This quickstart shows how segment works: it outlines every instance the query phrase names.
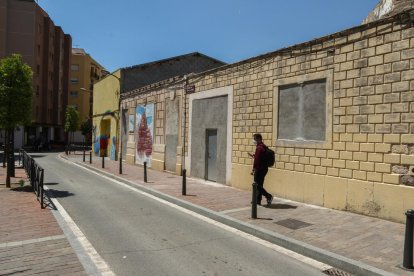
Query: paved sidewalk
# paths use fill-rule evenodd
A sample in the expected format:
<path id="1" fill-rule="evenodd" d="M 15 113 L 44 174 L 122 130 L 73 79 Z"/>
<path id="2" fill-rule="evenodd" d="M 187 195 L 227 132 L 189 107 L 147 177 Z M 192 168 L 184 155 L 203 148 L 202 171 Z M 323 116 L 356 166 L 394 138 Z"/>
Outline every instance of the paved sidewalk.
<path id="1" fill-rule="evenodd" d="M 35 195 L 32 190 L 31 186 L 27 186 L 20 187 L 19 180 L 27 180 L 25 172 L 22 168 L 17 168 L 15 173 L 16 177 L 11 179 L 12 185 L 11 189 L 5 187 L 5 181 L 6 169 L 0 166 L 0 275 L 86 275 L 82 265 L 67 239 L 58 224 L 50 209 L 41 209 Z"/>
<path id="2" fill-rule="evenodd" d="M 96 171 L 106 173 L 152 189 L 176 198 L 211 210 L 256 227 L 270 231 L 326 251 L 334 253 L 397 275 L 414 275 L 414 272 L 405 271 L 399 267 L 402 263 L 405 225 L 371 217 L 290 201 L 279 198 L 275 198 L 270 208 L 258 207 L 258 220 L 251 219 L 251 192 L 237 189 L 230 187 L 201 180 L 187 178 L 187 196 L 181 196 L 181 177 L 167 173 L 148 169 L 148 183 L 143 183 L 143 168 L 140 166 L 123 163 L 123 175 L 118 174 L 119 163 L 105 158 L 105 169 L 101 168 L 101 158 L 93 157 L 93 163 L 89 165 L 89 155 L 86 156 L 86 162 L 82 163 L 82 156 L 78 151 L 77 155 L 61 156 L 79 164 L 92 168 Z"/>

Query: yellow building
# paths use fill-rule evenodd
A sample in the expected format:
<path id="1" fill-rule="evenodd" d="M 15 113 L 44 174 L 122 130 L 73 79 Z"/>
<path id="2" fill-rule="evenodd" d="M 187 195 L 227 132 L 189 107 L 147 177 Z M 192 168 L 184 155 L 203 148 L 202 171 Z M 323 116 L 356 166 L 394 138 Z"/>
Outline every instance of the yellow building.
<path id="1" fill-rule="evenodd" d="M 76 106 L 75 107 L 79 113 L 80 122 L 81 123 L 89 119 L 92 115 L 93 97 L 92 92 L 94 83 L 100 79 L 101 72 L 104 68 L 82 49 L 80 48 L 73 48 L 72 51 L 70 71 L 70 79 L 68 101 L 68 105 Z M 80 142 L 84 140 L 79 130 L 75 135 L 75 142 Z"/>
<path id="2" fill-rule="evenodd" d="M 93 86 L 93 96 L 94 100 L 93 107 L 93 127 L 92 134 L 93 150 L 95 155 L 109 157 L 113 160 L 115 160 L 117 155 L 117 133 L 119 121 L 119 117 L 118 113 L 119 109 L 118 105 L 119 103 L 121 70 L 117 70 L 111 74 L 107 75 Z"/>

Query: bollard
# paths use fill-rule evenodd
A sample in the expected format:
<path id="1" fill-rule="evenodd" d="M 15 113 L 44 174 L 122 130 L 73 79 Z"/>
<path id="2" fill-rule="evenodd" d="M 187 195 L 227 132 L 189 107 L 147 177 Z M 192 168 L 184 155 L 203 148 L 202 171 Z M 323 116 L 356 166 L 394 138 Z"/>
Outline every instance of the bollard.
<path id="1" fill-rule="evenodd" d="M 183 169 L 182 174 L 183 177 L 182 182 L 182 195 L 184 195 L 185 197 L 186 193 L 186 169 Z"/>
<path id="2" fill-rule="evenodd" d="M 252 185 L 252 203 L 251 218 L 256 219 L 257 217 L 257 184 L 255 181 Z"/>
<path id="3" fill-rule="evenodd" d="M 414 269 L 413 264 L 413 246 L 414 248 L 413 240 L 413 236 L 414 216 L 414 210 L 409 209 L 405 214 L 406 216 L 406 228 L 405 235 L 404 250 L 403 263 L 403 267 L 407 269 Z"/>
<path id="4" fill-rule="evenodd" d="M 147 180 L 147 162 L 144 162 L 144 181 L 146 184 Z"/>
<path id="5" fill-rule="evenodd" d="M 92 151 L 90 151 L 89 162 L 91 165 L 92 163 Z"/>
<path id="6" fill-rule="evenodd" d="M 83 162 L 85 162 L 85 148 L 83 145 Z"/>
<path id="7" fill-rule="evenodd" d="M 68 155 L 68 146 L 66 146 L 65 149 L 65 154 Z"/>
<path id="8" fill-rule="evenodd" d="M 102 156 L 102 168 L 104 168 L 104 162 L 105 164 L 104 160 L 104 156 Z"/>

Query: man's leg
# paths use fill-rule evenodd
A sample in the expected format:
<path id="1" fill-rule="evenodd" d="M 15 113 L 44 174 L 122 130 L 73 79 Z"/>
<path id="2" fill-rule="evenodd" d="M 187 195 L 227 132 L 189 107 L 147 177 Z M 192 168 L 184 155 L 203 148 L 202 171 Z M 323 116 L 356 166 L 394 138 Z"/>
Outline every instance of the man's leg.
<path id="1" fill-rule="evenodd" d="M 261 203 L 263 193 L 264 189 L 263 186 L 264 182 L 265 172 L 263 171 L 259 170 L 255 172 L 255 181 L 257 185 L 258 194 L 257 197 L 257 202 L 260 203 Z"/>

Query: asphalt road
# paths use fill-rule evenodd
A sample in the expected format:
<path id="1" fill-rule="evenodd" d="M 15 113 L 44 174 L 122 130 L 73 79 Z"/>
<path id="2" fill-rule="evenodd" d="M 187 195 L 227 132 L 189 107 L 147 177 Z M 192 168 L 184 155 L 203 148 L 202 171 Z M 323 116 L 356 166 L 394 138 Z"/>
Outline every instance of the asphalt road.
<path id="1" fill-rule="evenodd" d="M 52 191 L 57 199 L 115 274 L 120 275 L 325 275 L 319 270 L 250 240 L 171 207 L 140 193 L 135 192 L 112 181 L 58 159 L 56 154 L 38 154 L 36 160 L 45 170 L 45 183 Z"/>

